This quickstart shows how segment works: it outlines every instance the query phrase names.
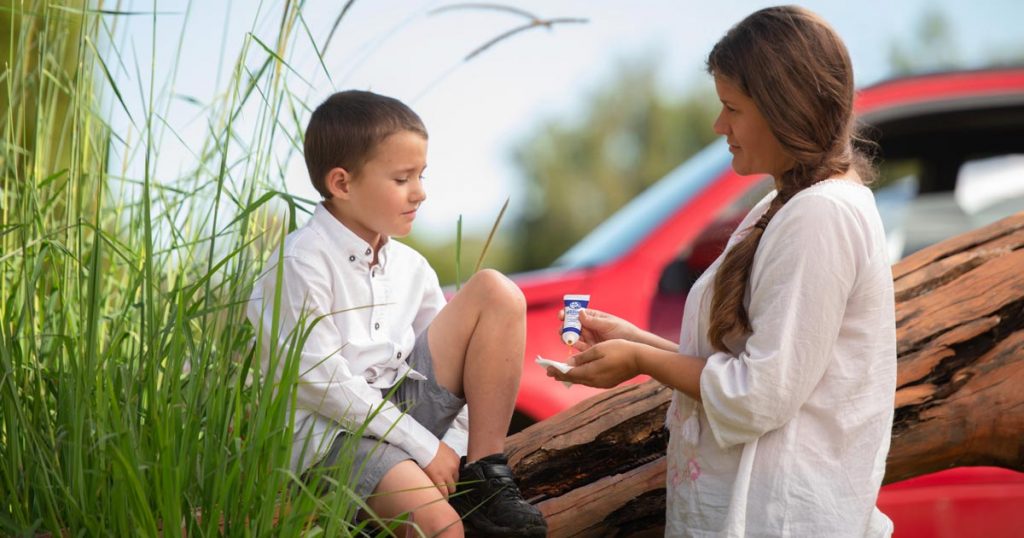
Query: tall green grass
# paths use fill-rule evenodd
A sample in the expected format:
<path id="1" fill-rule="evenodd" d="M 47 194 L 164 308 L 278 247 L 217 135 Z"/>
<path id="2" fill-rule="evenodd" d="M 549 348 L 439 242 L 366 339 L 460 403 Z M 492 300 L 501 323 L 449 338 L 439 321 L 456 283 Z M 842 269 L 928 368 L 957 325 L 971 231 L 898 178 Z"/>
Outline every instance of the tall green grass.
<path id="1" fill-rule="evenodd" d="M 185 173 L 176 179 L 155 176 L 159 141 L 174 134 L 165 118 L 167 103 L 153 76 L 134 75 L 145 101 L 141 114 L 129 106 L 116 73 L 132 68 L 128 53 L 117 46 L 120 19 L 156 15 L 120 13 L 110 6 L 25 0 L 0 6 L 11 25 L 3 49 L 0 218 L 0 535 L 229 535 L 234 536 L 352 534 L 363 528 L 352 522 L 360 503 L 343 485 L 323 497 L 288 471 L 291 436 L 290 412 L 301 332 L 274 353 L 274 372 L 264 376 L 253 346 L 254 334 L 243 312 L 263 260 L 308 204 L 247 178 L 282 178 L 283 172 L 275 159 L 274 139 L 301 140 L 301 103 L 284 78 L 286 52 L 299 39 L 312 39 L 301 18 L 301 5 L 286 2 L 274 43 L 249 35 L 221 97 L 206 105 L 210 132 Z M 128 128 L 115 129 L 108 120 L 116 113 L 127 117 Z M 125 163 L 140 159 L 142 173 Z"/>
<path id="2" fill-rule="evenodd" d="M 179 59 L 151 70 L 171 73 L 169 88 L 138 68 L 138 61 L 155 63 L 156 50 L 127 49 L 119 31 L 126 17 L 147 17 L 155 35 L 157 15 L 84 0 L 13 0 L 0 7 L 0 94 L 0 448 L 0 535 L 108 536 L 163 535 L 293 536 L 391 534 L 396 522 L 354 522 L 363 502 L 351 493 L 351 457 L 343 453 L 337 469 L 304 480 L 288 470 L 293 426 L 289 409 L 298 375 L 298 353 L 312 320 L 287 336 L 262 369 L 256 335 L 244 315 L 253 282 L 267 258 L 282 255 L 274 248 L 312 203 L 276 190 L 283 182 L 279 140 L 300 149 L 305 100 L 289 87 L 289 52 L 304 40 L 319 56 L 328 43 L 316 43 L 302 15 L 302 2 L 284 1 L 274 40 L 248 35 L 219 96 L 202 106 L 208 133 L 179 177 L 158 176 L 158 151 L 166 137 L 180 138 L 167 121 Z M 353 2 L 340 7 L 331 35 Z M 127 91 L 121 79 L 138 85 L 138 92 Z M 320 493 L 325 480 L 335 485 L 327 495 Z M 143 97 L 141 107 L 132 105 L 133 92 Z M 182 16 L 193 16 L 191 3 Z"/>

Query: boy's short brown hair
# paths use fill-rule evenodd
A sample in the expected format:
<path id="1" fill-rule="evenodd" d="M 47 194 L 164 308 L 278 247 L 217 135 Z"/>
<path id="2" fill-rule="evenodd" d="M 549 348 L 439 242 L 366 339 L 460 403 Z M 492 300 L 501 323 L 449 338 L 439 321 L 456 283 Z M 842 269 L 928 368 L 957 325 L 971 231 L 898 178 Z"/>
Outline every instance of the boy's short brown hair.
<path id="1" fill-rule="evenodd" d="M 306 130 L 304 142 L 304 156 L 312 184 L 325 199 L 331 198 L 325 184 L 326 175 L 332 168 L 341 167 L 354 174 L 370 158 L 375 146 L 395 132 L 410 131 L 427 138 L 427 131 L 420 117 L 402 102 L 396 99 L 366 91 L 350 90 L 335 93 L 325 100 L 313 113 Z"/>

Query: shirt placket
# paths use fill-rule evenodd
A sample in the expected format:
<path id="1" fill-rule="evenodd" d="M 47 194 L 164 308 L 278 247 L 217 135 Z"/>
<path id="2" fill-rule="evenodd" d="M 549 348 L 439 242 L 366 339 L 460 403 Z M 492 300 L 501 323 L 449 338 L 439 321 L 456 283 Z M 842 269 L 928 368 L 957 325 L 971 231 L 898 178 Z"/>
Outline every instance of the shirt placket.
<path id="1" fill-rule="evenodd" d="M 381 268 L 378 266 L 369 267 L 368 275 L 371 293 L 371 302 L 372 306 L 370 314 L 370 323 L 369 332 L 373 341 L 379 341 L 386 338 L 387 332 L 385 306 L 388 300 L 387 286 L 385 284 Z"/>

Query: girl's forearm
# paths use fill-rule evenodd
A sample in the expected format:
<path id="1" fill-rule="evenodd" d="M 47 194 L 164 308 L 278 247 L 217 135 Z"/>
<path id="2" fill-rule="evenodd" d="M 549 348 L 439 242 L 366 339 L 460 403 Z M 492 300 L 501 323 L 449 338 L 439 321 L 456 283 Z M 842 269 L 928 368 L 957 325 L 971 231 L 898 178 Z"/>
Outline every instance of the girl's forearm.
<path id="1" fill-rule="evenodd" d="M 687 355 L 682 355 L 672 350 L 661 348 L 640 346 L 636 359 L 639 372 L 655 379 L 669 387 L 682 392 L 696 401 L 701 401 L 700 388 L 700 377 L 705 364 L 705 359 Z"/>
<path id="2" fill-rule="evenodd" d="M 634 336 L 633 341 L 665 351 L 676 352 L 678 348 L 678 344 L 667 339 L 647 331 L 637 328 Z"/>

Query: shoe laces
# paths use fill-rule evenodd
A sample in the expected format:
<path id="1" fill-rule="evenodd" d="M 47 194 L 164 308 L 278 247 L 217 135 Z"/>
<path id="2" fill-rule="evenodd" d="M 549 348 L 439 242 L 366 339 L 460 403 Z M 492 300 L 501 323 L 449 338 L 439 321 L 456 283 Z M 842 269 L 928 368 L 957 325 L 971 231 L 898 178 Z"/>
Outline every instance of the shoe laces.
<path id="1" fill-rule="evenodd" d="M 491 478 L 487 480 L 493 484 L 496 490 L 491 496 L 495 499 L 499 499 L 519 502 L 524 500 L 523 499 L 518 489 L 511 480 L 504 478 Z"/>

